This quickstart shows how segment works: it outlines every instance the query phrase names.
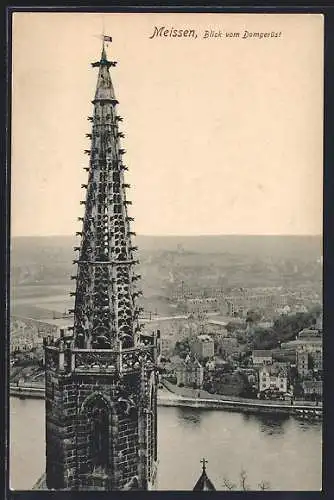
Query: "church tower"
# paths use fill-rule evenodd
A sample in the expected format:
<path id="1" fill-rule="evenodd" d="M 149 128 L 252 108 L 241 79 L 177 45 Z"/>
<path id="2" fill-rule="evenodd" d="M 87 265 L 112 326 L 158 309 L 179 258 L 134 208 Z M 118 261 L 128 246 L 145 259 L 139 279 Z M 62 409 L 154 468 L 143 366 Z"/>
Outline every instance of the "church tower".
<path id="1" fill-rule="evenodd" d="M 85 206 L 84 216 L 79 218 L 82 222 L 82 231 L 76 234 L 82 239 L 75 250 L 79 254 L 74 262 L 77 266 L 76 282 L 74 314 L 74 325 L 68 335 L 62 330 L 58 339 L 48 337 L 44 339 L 46 375 L 46 481 L 48 489 L 83 490 L 101 490 L 152 489 L 155 481 L 157 461 L 157 335 L 142 333 L 139 321 L 140 308 L 136 302 L 141 292 L 136 288 L 140 277 L 136 272 L 136 248 L 132 243 L 133 232 L 130 227 L 132 218 L 128 216 L 128 205 L 132 203 L 127 199 L 126 191 L 130 186 L 125 182 L 123 156 L 125 152 L 120 143 L 123 133 L 119 131 L 119 124 L 122 120 L 117 111 L 117 104 L 109 70 L 117 63 L 108 61 L 104 45 L 100 60 L 91 65 L 98 70 L 93 115 L 87 119 L 92 123 L 91 133 L 86 135 L 91 142 L 90 149 L 84 152 L 89 155 L 88 180 L 82 187 L 87 194 L 81 203 Z"/>
<path id="2" fill-rule="evenodd" d="M 213 484 L 211 480 L 209 478 L 207 474 L 206 469 L 207 460 L 204 457 L 201 461 L 202 465 L 202 473 L 195 485 L 193 489 L 193 491 L 216 491 L 216 489 Z"/>

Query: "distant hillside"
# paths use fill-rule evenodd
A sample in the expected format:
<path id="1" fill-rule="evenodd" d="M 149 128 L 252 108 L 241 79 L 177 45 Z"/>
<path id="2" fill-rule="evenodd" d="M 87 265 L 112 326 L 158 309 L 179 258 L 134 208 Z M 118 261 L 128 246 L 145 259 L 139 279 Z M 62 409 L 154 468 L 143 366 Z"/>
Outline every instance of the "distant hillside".
<path id="1" fill-rule="evenodd" d="M 247 236 L 240 235 L 208 236 L 150 236 L 138 235 L 135 240 L 142 254 L 154 252 L 176 252 L 181 253 L 185 252 L 211 254 L 228 254 L 263 257 L 270 257 L 282 259 L 294 259 L 309 260 L 318 259 L 322 254 L 322 238 L 318 236 Z M 45 263 L 51 260 L 59 262 L 67 262 L 74 257 L 73 246 L 78 243 L 78 239 L 71 236 L 51 236 L 49 237 L 17 237 L 12 239 L 11 261 L 13 265 L 35 263 Z"/>
<path id="2" fill-rule="evenodd" d="M 214 236 L 138 236 L 137 243 L 142 250 L 158 250 L 162 251 L 179 249 L 187 252 L 204 253 L 208 254 L 213 253 L 226 253 L 251 256 L 256 255 L 260 257 L 272 256 L 276 258 L 298 258 L 310 260 L 318 258 L 322 255 L 322 238 L 319 236 L 260 236 L 238 235 L 224 235 L 218 236 Z"/>
<path id="3" fill-rule="evenodd" d="M 222 285 L 251 286 L 269 286 L 284 285 L 289 286 L 293 283 L 312 282 L 320 282 L 322 269 L 319 262 L 322 252 L 321 237 L 279 236 L 195 236 L 191 237 L 173 236 L 140 236 L 135 238 L 139 249 L 140 266 L 139 270 L 142 275 L 142 286 L 146 295 L 165 294 L 165 290 L 182 281 L 190 286 L 218 286 Z M 65 236 L 55 237 L 21 237 L 12 239 L 11 258 L 11 279 L 13 285 L 44 284 L 68 284 L 71 275 L 77 271 L 72 262 L 77 255 L 72 248 L 80 242 L 75 237 Z"/>

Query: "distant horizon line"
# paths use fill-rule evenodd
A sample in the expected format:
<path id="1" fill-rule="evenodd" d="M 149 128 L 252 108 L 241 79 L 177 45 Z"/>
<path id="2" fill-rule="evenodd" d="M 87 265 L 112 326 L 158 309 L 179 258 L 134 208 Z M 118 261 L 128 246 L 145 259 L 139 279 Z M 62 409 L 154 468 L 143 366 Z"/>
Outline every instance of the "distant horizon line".
<path id="1" fill-rule="evenodd" d="M 281 234 L 261 234 L 257 233 L 252 234 L 244 233 L 230 233 L 208 234 L 203 233 L 201 234 L 157 234 L 139 233 L 135 236 L 148 237 L 175 237 L 187 238 L 202 237 L 222 237 L 226 236 L 231 237 L 239 236 L 260 237 L 323 237 L 323 233 L 313 234 L 293 234 L 289 233 Z M 9 239 L 22 238 L 41 238 L 64 237 L 76 237 L 76 235 L 72 233 L 67 234 L 61 234 L 39 235 L 11 235 Z"/>

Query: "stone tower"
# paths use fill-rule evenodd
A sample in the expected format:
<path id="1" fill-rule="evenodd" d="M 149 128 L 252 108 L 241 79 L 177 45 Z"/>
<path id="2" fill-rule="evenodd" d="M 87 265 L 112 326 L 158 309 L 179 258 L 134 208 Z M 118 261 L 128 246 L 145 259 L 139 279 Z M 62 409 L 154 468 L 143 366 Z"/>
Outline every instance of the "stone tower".
<path id="1" fill-rule="evenodd" d="M 140 308 L 136 304 L 138 294 L 137 284 L 140 277 L 135 270 L 138 261 L 135 256 L 136 247 L 132 245 L 131 217 L 128 217 L 126 191 L 129 186 L 124 179 L 124 172 L 127 168 L 122 161 L 124 151 L 120 144 L 121 133 L 117 127 L 122 119 L 117 112 L 117 104 L 109 71 L 116 63 L 107 60 L 104 44 L 100 60 L 92 64 L 98 71 L 97 86 L 93 103 L 92 132 L 86 136 L 91 140 L 91 149 L 84 151 L 89 155 L 88 182 L 82 186 L 86 191 L 84 216 L 80 218 L 82 222 L 81 243 L 75 249 L 78 253 L 77 263 L 76 285 L 74 315 L 74 325 L 68 334 L 61 330 L 59 339 L 48 337 L 44 339 L 46 375 L 46 481 L 48 489 L 91 490 L 122 490 L 131 489 L 148 490 L 153 488 L 156 473 L 157 455 L 157 335 L 142 333 L 139 321 Z"/>

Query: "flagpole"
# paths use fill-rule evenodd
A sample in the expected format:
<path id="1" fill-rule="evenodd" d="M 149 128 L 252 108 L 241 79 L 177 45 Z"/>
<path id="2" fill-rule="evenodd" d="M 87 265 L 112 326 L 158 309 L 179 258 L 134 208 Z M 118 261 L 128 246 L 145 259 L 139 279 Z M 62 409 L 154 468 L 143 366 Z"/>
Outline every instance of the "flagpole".
<path id="1" fill-rule="evenodd" d="M 103 13 L 101 17 L 102 25 L 102 51 L 105 52 L 105 31 L 104 20 Z"/>
<path id="2" fill-rule="evenodd" d="M 105 31 L 105 26 L 103 13 L 101 17 L 102 23 L 102 36 L 104 39 Z"/>
<path id="3" fill-rule="evenodd" d="M 102 13 L 102 34 L 103 46 L 104 51 L 105 49 L 105 28 L 104 17 Z"/>

